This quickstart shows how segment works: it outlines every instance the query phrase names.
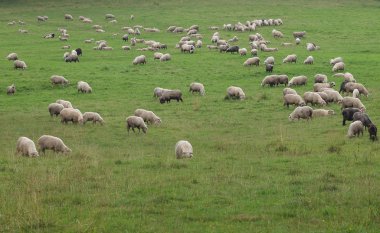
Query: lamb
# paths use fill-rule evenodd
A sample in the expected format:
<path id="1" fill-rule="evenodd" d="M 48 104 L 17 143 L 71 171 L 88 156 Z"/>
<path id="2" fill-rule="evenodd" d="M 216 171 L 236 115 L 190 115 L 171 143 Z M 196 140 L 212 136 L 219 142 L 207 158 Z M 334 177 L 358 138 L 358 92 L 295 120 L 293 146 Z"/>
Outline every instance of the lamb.
<path id="1" fill-rule="evenodd" d="M 377 135 L 377 128 L 374 124 L 370 124 L 369 128 L 368 126 L 369 137 L 370 135 L 370 141 L 371 139 L 374 143 L 375 140 L 378 140 Z"/>
<path id="2" fill-rule="evenodd" d="M 273 56 L 270 56 L 265 59 L 264 64 L 270 64 L 274 65 L 275 61 Z"/>
<path id="3" fill-rule="evenodd" d="M 135 57 L 135 59 L 134 59 L 132 64 L 134 65 L 141 64 L 146 64 L 146 59 L 145 55 L 142 55 Z"/>
<path id="4" fill-rule="evenodd" d="M 154 112 L 143 109 L 136 109 L 134 113 L 135 116 L 139 116 L 139 117 L 143 118 L 144 122 L 148 123 L 147 124 L 151 123 L 152 124 L 160 124 L 161 122 L 160 116 L 159 118 Z"/>
<path id="5" fill-rule="evenodd" d="M 306 120 L 312 119 L 313 115 L 313 109 L 311 107 L 307 106 L 300 106 L 296 108 L 295 108 L 293 112 L 289 115 L 289 121 L 292 121 L 296 119 L 298 120 L 303 119 L 308 119 Z"/>
<path id="6" fill-rule="evenodd" d="M 58 116 L 63 109 L 65 108 L 62 104 L 56 103 L 51 103 L 50 105 L 49 103 L 48 110 L 49 112 L 51 117 L 53 117 L 53 115 Z"/>
<path id="7" fill-rule="evenodd" d="M 360 112 L 361 110 L 358 108 L 346 108 L 342 110 L 342 114 L 343 118 L 342 123 L 343 127 L 346 123 L 345 123 L 348 119 L 348 121 L 352 121 L 353 120 L 353 116 L 356 112 Z"/>
<path id="8" fill-rule="evenodd" d="M 27 67 L 26 63 L 24 61 L 20 60 L 15 60 L 14 63 L 14 69 L 26 69 Z"/>
<path id="9" fill-rule="evenodd" d="M 63 108 L 60 113 L 61 119 L 61 123 L 66 123 L 66 124 L 70 121 L 74 123 L 72 124 L 78 124 L 76 123 L 83 124 L 83 116 L 81 112 L 77 109 L 69 108 Z"/>
<path id="10" fill-rule="evenodd" d="M 314 92 L 305 92 L 303 97 L 306 105 L 309 103 L 311 103 L 313 105 L 318 104 L 323 106 L 327 104 L 326 103 L 322 98 L 321 96 Z"/>
<path id="11" fill-rule="evenodd" d="M 192 93 L 197 92 L 201 95 L 203 95 L 201 96 L 205 95 L 205 89 L 203 84 L 202 83 L 194 82 L 190 84 L 189 92 L 191 91 Z"/>
<path id="12" fill-rule="evenodd" d="M 332 69 L 333 72 L 342 71 L 345 69 L 345 64 L 343 62 L 339 62 L 335 64 Z"/>
<path id="13" fill-rule="evenodd" d="M 275 38 L 282 38 L 283 37 L 283 33 L 275 29 L 273 29 L 272 32 L 272 36 Z"/>
<path id="14" fill-rule="evenodd" d="M 360 94 L 358 89 L 355 88 L 352 93 L 352 97 L 357 98 L 359 98 Z"/>
<path id="15" fill-rule="evenodd" d="M 131 127 L 132 129 L 132 131 L 135 132 L 134 128 L 138 128 L 140 134 L 140 129 L 142 129 L 143 133 L 146 134 L 148 128 L 144 121 L 142 117 L 136 116 L 130 116 L 126 118 L 126 125 L 128 133 L 128 135 Z"/>
<path id="16" fill-rule="evenodd" d="M 79 81 L 77 84 L 77 88 L 78 92 L 87 93 L 92 93 L 92 89 L 88 83 L 83 81 Z"/>
<path id="17" fill-rule="evenodd" d="M 303 63 L 306 64 L 313 64 L 314 60 L 315 59 L 311 56 L 308 56 L 304 61 Z"/>
<path id="18" fill-rule="evenodd" d="M 245 56 L 247 53 L 247 49 L 246 48 L 242 48 L 238 50 L 240 55 L 243 56 Z"/>
<path id="19" fill-rule="evenodd" d="M 94 125 L 95 124 L 98 122 L 102 125 L 104 124 L 104 120 L 103 119 L 100 115 L 99 113 L 95 112 L 85 112 L 83 115 L 83 124 L 84 124 L 88 121 L 92 121 Z"/>
<path id="20" fill-rule="evenodd" d="M 284 88 L 283 91 L 283 96 L 285 96 L 287 94 L 291 94 L 298 95 L 296 91 L 294 89 L 290 88 Z"/>
<path id="21" fill-rule="evenodd" d="M 7 95 L 14 95 L 16 91 L 15 85 L 13 83 L 12 85 L 7 87 Z"/>
<path id="22" fill-rule="evenodd" d="M 289 87 L 293 86 L 306 85 L 307 81 L 307 77 L 303 75 L 299 76 L 295 76 L 289 81 L 288 85 Z"/>
<path id="23" fill-rule="evenodd" d="M 331 82 L 329 83 L 315 83 L 313 86 L 314 93 L 315 92 L 319 92 L 323 90 L 325 88 L 331 88 L 335 86 L 335 82 Z"/>
<path id="24" fill-rule="evenodd" d="M 11 53 L 7 55 L 9 56 L 5 57 L 10 61 L 12 60 L 13 61 L 18 60 L 18 55 L 15 53 Z"/>
<path id="25" fill-rule="evenodd" d="M 54 136 L 48 135 L 43 135 L 38 139 L 39 151 L 42 151 L 42 153 L 45 153 L 45 150 L 48 149 L 52 150 L 57 153 L 61 152 L 62 153 L 66 154 L 72 152 L 72 150 L 65 145 L 63 141 L 59 138 Z"/>
<path id="26" fill-rule="evenodd" d="M 326 116 L 335 115 L 335 112 L 332 110 L 318 109 L 314 109 L 313 112 L 312 116 L 315 117 L 321 117 Z"/>
<path id="27" fill-rule="evenodd" d="M 56 85 L 59 84 L 64 85 L 68 85 L 69 83 L 69 81 L 62 76 L 56 75 L 52 75 L 50 78 L 52 85 Z"/>
<path id="28" fill-rule="evenodd" d="M 159 60 L 163 55 L 163 54 L 159 52 L 155 52 L 154 55 L 154 60 L 158 59 Z"/>
<path id="29" fill-rule="evenodd" d="M 259 66 L 260 60 L 260 58 L 258 57 L 250 57 L 252 58 L 248 58 L 243 64 L 245 66 L 250 66 L 254 65 Z"/>
<path id="30" fill-rule="evenodd" d="M 239 87 L 233 86 L 231 86 L 227 88 L 227 94 L 225 98 L 226 99 L 237 99 L 244 100 L 246 96 L 245 95 L 245 94 L 241 88 Z"/>
<path id="31" fill-rule="evenodd" d="M 348 82 L 344 85 L 344 90 L 347 92 L 353 92 L 355 88 L 356 89 L 358 90 L 359 94 L 362 94 L 366 96 L 367 98 L 369 94 L 369 93 L 367 89 L 365 88 L 363 84 L 360 83 Z"/>
<path id="32" fill-rule="evenodd" d="M 295 31 L 297 32 L 293 32 L 293 37 L 296 38 L 303 38 L 306 34 L 306 32 L 304 31 Z"/>
<path id="33" fill-rule="evenodd" d="M 166 102 L 169 103 L 171 99 L 176 99 L 178 103 L 181 99 L 181 103 L 182 101 L 183 103 L 182 94 L 180 90 L 165 90 L 167 91 L 163 91 L 162 95 L 159 98 L 160 103 L 162 104 Z"/>
<path id="34" fill-rule="evenodd" d="M 313 77 L 315 78 L 314 83 L 327 83 L 328 81 L 328 79 L 326 75 L 322 74 L 317 74 Z"/>
<path id="35" fill-rule="evenodd" d="M 302 97 L 297 94 L 287 94 L 283 96 L 284 104 L 283 103 L 284 107 L 286 105 L 289 109 L 289 105 L 291 105 L 304 106 L 305 104 L 304 99 L 303 101 Z"/>
<path id="36" fill-rule="evenodd" d="M 368 114 L 365 113 L 361 111 L 357 112 L 356 111 L 353 115 L 353 121 L 357 121 L 358 120 L 362 122 L 364 127 L 366 128 L 370 126 L 372 123 L 372 122 L 369 117 Z"/>
<path id="37" fill-rule="evenodd" d="M 355 121 L 351 123 L 348 130 L 347 137 L 351 138 L 356 136 L 359 137 L 361 132 L 362 136 L 363 134 L 363 125 L 361 121 Z"/>
<path id="38" fill-rule="evenodd" d="M 365 107 L 360 100 L 360 99 L 355 98 L 351 97 L 344 97 L 341 102 L 342 108 L 342 109 L 345 108 L 351 107 L 358 108 L 363 110 L 367 109 Z"/>
<path id="39" fill-rule="evenodd" d="M 55 102 L 61 104 L 65 107 L 63 108 L 73 108 L 73 107 L 70 101 L 67 101 L 65 100 L 60 99 Z"/>
<path id="40" fill-rule="evenodd" d="M 16 144 L 16 153 L 24 156 L 35 157 L 39 156 L 38 151 L 37 153 L 36 147 L 34 143 L 31 139 L 21 136 L 23 137 L 19 137 Z"/>
<path id="41" fill-rule="evenodd" d="M 290 55 L 289 55 L 283 59 L 283 63 L 294 63 L 292 62 L 296 63 L 297 61 L 297 56 L 294 54 Z"/>
<path id="42" fill-rule="evenodd" d="M 192 158 L 193 156 L 193 150 L 192 146 L 188 141 L 184 140 L 181 140 L 177 142 L 175 146 L 175 151 L 176 157 L 177 159 L 188 158 Z"/>
<path id="43" fill-rule="evenodd" d="M 171 60 L 171 55 L 168 53 L 165 54 L 160 57 L 160 61 L 162 62 L 163 61 L 167 61 Z"/>
<path id="44" fill-rule="evenodd" d="M 343 62 L 343 61 L 342 57 L 335 57 L 337 58 L 330 59 L 330 65 L 334 66 L 335 64 L 339 62 Z"/>

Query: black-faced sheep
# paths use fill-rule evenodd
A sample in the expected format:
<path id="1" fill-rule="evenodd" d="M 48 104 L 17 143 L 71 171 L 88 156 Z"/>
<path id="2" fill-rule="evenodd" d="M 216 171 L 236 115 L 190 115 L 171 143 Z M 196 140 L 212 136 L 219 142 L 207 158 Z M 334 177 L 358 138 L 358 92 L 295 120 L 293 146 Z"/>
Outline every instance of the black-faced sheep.
<path id="1" fill-rule="evenodd" d="M 19 137 L 16 144 L 16 153 L 25 156 L 34 157 L 39 156 L 35 145 L 33 141 L 30 139 L 26 137 Z"/>
<path id="2" fill-rule="evenodd" d="M 65 62 L 71 62 L 69 63 L 74 62 L 79 62 L 79 59 L 77 54 L 70 54 L 66 57 L 65 58 Z"/>
<path id="3" fill-rule="evenodd" d="M 377 128 L 374 124 L 370 124 L 372 125 L 369 125 L 368 130 L 370 138 L 370 140 L 375 141 L 376 139 L 376 141 L 378 140 L 377 135 Z"/>
<path id="4" fill-rule="evenodd" d="M 136 116 L 130 116 L 126 118 L 126 125 L 128 133 L 128 135 L 131 128 L 134 133 L 136 131 L 133 129 L 137 128 L 139 131 L 140 134 L 140 129 L 142 129 L 143 133 L 146 133 L 148 128 L 144 121 L 142 117 Z"/>
<path id="5" fill-rule="evenodd" d="M 45 153 L 45 150 L 48 149 L 52 150 L 57 153 L 59 152 L 67 154 L 66 153 L 71 153 L 71 149 L 67 147 L 64 143 L 60 138 L 49 135 L 43 135 L 38 139 L 39 151 L 42 151 L 42 153 Z"/>
<path id="6" fill-rule="evenodd" d="M 75 49 L 75 50 L 77 54 L 77 56 L 82 56 L 83 53 L 81 48 L 79 48 Z M 79 60 L 78 61 L 79 63 Z"/>

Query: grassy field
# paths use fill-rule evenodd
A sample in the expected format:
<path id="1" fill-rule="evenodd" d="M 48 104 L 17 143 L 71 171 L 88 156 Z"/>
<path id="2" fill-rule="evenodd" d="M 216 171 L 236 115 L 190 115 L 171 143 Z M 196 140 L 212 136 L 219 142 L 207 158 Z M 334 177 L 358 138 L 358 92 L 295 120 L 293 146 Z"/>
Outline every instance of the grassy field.
<path id="1" fill-rule="evenodd" d="M 73 1 L 0 1 L 0 71 L 0 232 L 378 232 L 380 228 L 380 147 L 378 142 L 372 143 L 366 131 L 361 138 L 347 139 L 347 127 L 341 125 L 340 105 L 332 104 L 325 108 L 335 110 L 336 116 L 289 123 L 288 116 L 292 110 L 282 106 L 282 87 L 260 87 L 261 81 L 266 75 L 263 63 L 258 67 L 243 67 L 244 57 L 211 51 L 206 48 L 213 33 L 208 27 L 265 18 L 282 18 L 284 25 L 263 27 L 256 29 L 280 51 L 272 53 L 258 53 L 262 62 L 268 55 L 276 58 L 275 72 L 290 76 L 303 75 L 310 77 L 307 86 L 295 88 L 301 95 L 312 88 L 314 74 L 324 73 L 339 85 L 342 79 L 333 77 L 329 59 L 339 56 L 344 58 L 347 71 L 368 88 L 371 96 L 361 98 L 373 122 L 380 122 L 379 50 L 380 26 L 380 1 L 326 1 L 322 0 L 262 1 L 197 1 L 135 1 Z M 123 51 L 122 27 L 137 25 L 160 28 L 160 33 L 143 33 L 139 38 L 156 40 L 166 44 L 173 60 L 165 63 L 153 60 L 153 52 Z M 50 152 L 33 159 L 14 155 L 17 138 L 24 135 L 35 141 L 43 134 L 58 135 L 73 152 L 67 156 Z M 46 107 L 58 99 L 70 100 L 81 112 L 98 111 L 106 121 L 105 125 L 62 125 L 59 118 L 51 118 Z M 193 54 L 183 54 L 173 47 L 184 34 L 167 33 L 166 28 L 171 25 L 188 27 L 194 24 L 199 24 L 204 46 Z M 147 134 L 127 134 L 124 121 L 137 107 L 152 110 L 163 120 L 160 126 L 149 126 Z M 161 104 L 151 96 L 156 86 L 182 90 L 184 103 Z M 180 139 L 190 140 L 194 149 L 194 158 L 186 160 L 175 160 L 174 145 Z M 65 44 L 84 50 L 79 63 L 65 63 L 62 58 Z M 243 101 L 223 100 L 229 85 L 241 86 L 248 97 Z M 256 32 L 233 32 L 220 29 L 221 38 L 229 39 L 236 35 L 240 40 L 234 44 L 248 48 L 248 35 Z M 4 58 L 12 51 L 28 64 L 27 70 L 13 70 L 13 64 Z M 58 28 L 66 28 L 71 37 L 68 42 L 41 38 L 48 33 L 58 33 Z M 96 44 L 85 44 L 84 39 L 107 40 L 113 51 L 97 51 L 92 49 Z M 205 84 L 206 96 L 188 94 L 188 86 L 193 80 Z M 308 31 L 300 46 L 282 47 L 282 42 L 294 42 L 292 31 Z M 49 77 L 54 74 L 62 75 L 70 81 L 69 87 L 51 86 Z M 88 82 L 94 90 L 91 94 L 77 94 L 76 83 L 81 80 Z M 293 52 L 300 58 L 298 64 L 281 64 L 282 59 Z M 147 55 L 147 65 L 132 66 L 132 59 L 141 54 Z M 322 48 L 318 51 L 307 52 L 305 42 L 314 42 Z M 13 96 L 6 96 L 5 88 L 14 83 L 18 92 Z M 118 24 L 109 24 L 104 17 L 109 12 L 117 17 Z M 284 38 L 275 40 L 270 33 L 275 28 L 283 32 Z M 314 65 L 303 65 L 302 61 L 310 54 L 315 58 Z M 81 15 L 91 18 L 94 24 L 85 24 L 77 19 Z M 90 27 L 99 23 L 106 32 L 98 34 Z M 26 25 L 7 26 L 11 20 L 24 20 Z M 49 15 L 48 22 L 37 22 L 37 15 Z M 64 21 L 65 12 L 74 15 L 74 21 Z M 26 29 L 30 33 L 20 34 L 18 29 Z M 134 21 L 129 20 L 131 13 L 135 15 Z"/>

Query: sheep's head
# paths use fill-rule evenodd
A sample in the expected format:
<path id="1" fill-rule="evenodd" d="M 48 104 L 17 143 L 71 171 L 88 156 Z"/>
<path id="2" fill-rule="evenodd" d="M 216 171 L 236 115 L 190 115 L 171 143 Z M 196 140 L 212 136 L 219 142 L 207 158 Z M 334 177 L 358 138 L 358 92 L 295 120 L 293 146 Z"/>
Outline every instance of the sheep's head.
<path id="1" fill-rule="evenodd" d="M 67 154 L 71 152 L 72 152 L 72 150 L 66 146 L 65 146 L 63 150 L 63 153 Z"/>

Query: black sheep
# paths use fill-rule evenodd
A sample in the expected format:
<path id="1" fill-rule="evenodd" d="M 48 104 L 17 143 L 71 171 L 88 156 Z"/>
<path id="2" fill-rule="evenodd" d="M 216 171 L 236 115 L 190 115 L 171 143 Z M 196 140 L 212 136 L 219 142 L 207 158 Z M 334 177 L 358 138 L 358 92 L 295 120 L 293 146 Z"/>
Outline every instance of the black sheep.
<path id="1" fill-rule="evenodd" d="M 353 119 L 353 117 L 354 113 L 359 112 L 360 112 L 360 109 L 358 108 L 346 108 L 342 110 L 342 112 L 343 120 L 342 125 L 345 125 L 346 120 L 352 121 Z"/>
<path id="2" fill-rule="evenodd" d="M 368 128 L 368 131 L 370 136 L 370 140 L 374 141 L 377 140 L 378 140 L 377 135 L 377 128 L 374 124 L 370 124 Z"/>
<path id="3" fill-rule="evenodd" d="M 361 112 L 355 112 L 353 115 L 353 121 L 357 121 L 358 120 L 362 122 L 365 127 L 365 128 L 370 127 L 368 126 L 372 124 L 372 123 L 368 115 L 369 114 L 364 113 L 360 111 Z"/>
<path id="4" fill-rule="evenodd" d="M 235 51 L 236 52 L 238 53 L 239 49 L 239 46 L 233 46 L 229 47 L 226 51 L 226 53 L 230 52 L 232 55 Z"/>

